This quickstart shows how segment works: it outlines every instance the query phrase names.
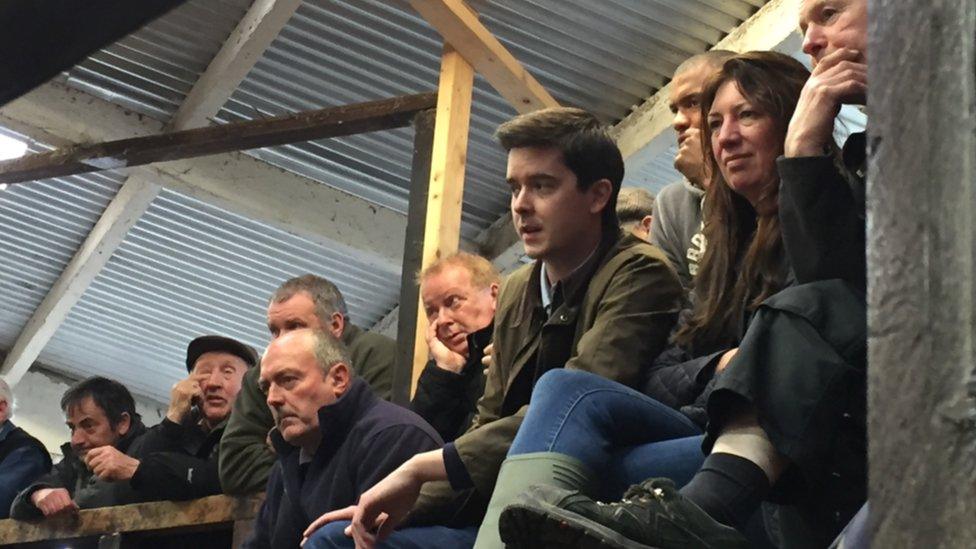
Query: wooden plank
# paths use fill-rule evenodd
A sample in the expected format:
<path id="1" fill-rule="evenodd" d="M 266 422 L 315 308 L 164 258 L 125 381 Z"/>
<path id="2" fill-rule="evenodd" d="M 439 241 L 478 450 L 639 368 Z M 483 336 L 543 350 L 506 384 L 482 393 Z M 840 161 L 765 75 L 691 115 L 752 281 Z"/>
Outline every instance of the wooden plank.
<path id="1" fill-rule="evenodd" d="M 428 266 L 437 259 L 457 251 L 459 242 L 461 209 L 472 97 L 474 69 L 452 46 L 446 44 L 442 58 L 433 142 L 424 234 L 424 241 L 421 268 Z M 423 316 L 423 306 L 417 306 L 411 395 L 415 389 L 417 381 L 427 361 L 428 351 L 426 344 L 426 320 Z M 405 318 L 401 313 L 400 320 Z"/>
<path id="2" fill-rule="evenodd" d="M 197 528 L 204 526 L 227 524 L 255 518 L 264 495 L 241 497 L 218 495 L 184 502 L 163 501 L 83 510 L 76 515 L 59 516 L 35 521 L 0 520 L 0 544 L 22 543 L 45 540 L 65 539 L 128 532 L 150 532 L 181 528 Z"/>
<path id="3" fill-rule="evenodd" d="M 479 20 L 477 14 L 461 0 L 410 0 L 411 6 L 432 25 L 453 48 L 457 51 L 521 114 L 544 108 L 559 106 L 558 102 L 542 86 Z"/>
<path id="4" fill-rule="evenodd" d="M 252 4 L 182 103 L 170 123 L 170 128 L 180 130 L 207 125 L 209 119 L 215 115 L 226 102 L 301 4 L 301 0 L 255 0 Z"/>
<path id="5" fill-rule="evenodd" d="M 402 264 L 402 240 L 389 236 L 403 234 L 407 216 L 392 209 L 379 206 L 318 181 L 277 167 L 241 152 L 228 153 L 137 167 L 129 170 L 131 175 L 140 175 L 169 189 L 329 247 L 339 245 L 345 254 L 364 264 L 386 269 Z M 165 131 L 163 123 L 59 83 L 51 82 L 0 109 L 0 124 L 42 143 L 59 147 L 75 144 L 157 134 Z"/>
<path id="6" fill-rule="evenodd" d="M 434 107 L 436 103 L 436 93 L 427 93 L 330 108 L 279 117 L 119 140 L 87 145 L 78 145 L 45 153 L 30 155 L 0 163 L 0 183 L 15 183 L 110 169 L 123 168 L 147 164 L 304 141 L 335 137 L 401 127 L 409 124 L 416 112 Z"/>
<path id="7" fill-rule="evenodd" d="M 396 369 L 393 376 L 392 401 L 402 405 L 408 404 L 411 399 L 411 389 L 415 352 L 418 310 L 420 300 L 419 289 L 415 278 L 422 265 L 428 194 L 430 180 L 433 140 L 436 111 L 430 110 L 418 113 L 414 121 L 415 135 L 406 231 L 399 303 L 403 304 L 403 320 L 397 323 L 397 352 Z"/>
<path id="8" fill-rule="evenodd" d="M 11 386 L 16 385 L 66 318 L 72 307 L 77 303 L 123 240 L 128 231 L 138 220 L 161 190 L 159 186 L 137 178 L 129 178 L 109 204 L 85 240 L 26 324 L 0 367 L 0 373 Z"/>

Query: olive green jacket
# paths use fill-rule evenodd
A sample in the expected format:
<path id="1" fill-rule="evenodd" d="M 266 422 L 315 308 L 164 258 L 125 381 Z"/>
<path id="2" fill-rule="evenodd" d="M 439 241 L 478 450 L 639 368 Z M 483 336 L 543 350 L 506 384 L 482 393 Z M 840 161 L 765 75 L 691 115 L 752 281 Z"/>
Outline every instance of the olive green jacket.
<path id="1" fill-rule="evenodd" d="M 455 447 L 480 497 L 490 497 L 500 467 L 527 410 L 527 397 L 538 376 L 548 369 L 563 367 L 588 371 L 630 386 L 638 384 L 644 370 L 664 347 L 682 302 L 682 289 L 676 274 L 659 249 L 629 234 L 616 233 L 606 236 L 597 251 L 599 259 L 591 264 L 576 292 L 568 292 L 563 302 L 546 318 L 540 294 L 540 262 L 526 265 L 508 277 L 500 292 L 495 320 L 493 361 L 488 371 L 485 392 L 478 404 L 477 415 L 470 429 L 455 441 Z M 457 509 L 457 494 L 444 482 L 426 484 L 413 514 L 419 522 L 453 520 L 443 515 Z"/>
<path id="2" fill-rule="evenodd" d="M 221 486 L 226 493 L 241 494 L 262 491 L 265 487 L 275 456 L 266 442 L 268 433 L 275 424 L 264 394 L 258 386 L 260 368 L 251 368 L 245 375 L 226 428 L 220 443 L 219 458 L 219 471 Z M 356 374 L 368 383 L 378 397 L 388 400 L 391 393 L 393 371 L 396 354 L 396 343 L 388 337 L 363 330 L 353 324 L 346 324 L 342 339 L 349 351 Z"/>

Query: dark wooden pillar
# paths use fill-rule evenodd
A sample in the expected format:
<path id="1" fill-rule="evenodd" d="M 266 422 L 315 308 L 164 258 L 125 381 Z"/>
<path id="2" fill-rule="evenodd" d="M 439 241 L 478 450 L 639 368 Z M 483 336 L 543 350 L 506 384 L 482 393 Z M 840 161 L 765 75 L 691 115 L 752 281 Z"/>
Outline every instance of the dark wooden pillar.
<path id="1" fill-rule="evenodd" d="M 415 130 L 407 225 L 405 235 L 403 265 L 400 292 L 397 335 L 397 358 L 393 381 L 392 401 L 401 404 L 409 403 L 411 396 L 411 384 L 414 358 L 415 340 L 419 301 L 419 290 L 415 278 L 422 264 L 433 139 L 436 110 L 430 109 L 416 114 L 413 124 Z"/>
<path id="2" fill-rule="evenodd" d="M 873 0 L 870 4 L 869 121 L 870 158 L 868 191 L 869 341 L 869 472 L 874 547 L 976 547 L 976 391 L 976 294 L 974 290 L 976 243 L 976 6 L 972 0 Z"/>

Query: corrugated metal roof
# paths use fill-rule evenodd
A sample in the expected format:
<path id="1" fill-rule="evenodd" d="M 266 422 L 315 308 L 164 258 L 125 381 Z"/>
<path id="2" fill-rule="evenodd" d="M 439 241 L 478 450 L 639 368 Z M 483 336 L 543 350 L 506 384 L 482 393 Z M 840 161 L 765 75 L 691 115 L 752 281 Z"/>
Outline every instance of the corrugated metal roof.
<path id="1" fill-rule="evenodd" d="M 140 392 L 166 399 L 169 385 L 184 375 L 185 345 L 194 337 L 209 333 L 228 335 L 262 349 L 268 339 L 265 315 L 267 300 L 279 284 L 287 278 L 309 272 L 325 275 L 341 289 L 347 302 L 353 322 L 369 326 L 392 308 L 398 297 L 399 276 L 396 272 L 369 270 L 351 263 L 340 250 L 330 249 L 165 189 L 134 227 L 44 351 L 42 362 L 76 373 L 85 373 L 90 364 L 99 365 Z"/>
<path id="2" fill-rule="evenodd" d="M 353 321 L 369 327 L 393 307 L 398 297 L 399 274 L 394 270 L 380 271 L 353 263 L 341 249 L 325 247 L 164 189 L 129 234 L 41 354 L 39 361 L 76 377 L 101 373 L 118 379 L 137 392 L 165 401 L 168 389 L 183 373 L 183 354 L 187 341 L 204 333 L 221 333 L 262 348 L 267 339 L 264 314 L 268 297 L 284 279 L 309 272 L 325 275 L 342 289 Z M 0 233 L 5 237 L 0 249 L 0 347 L 9 348 L 35 308 L 40 303 L 121 184 L 122 178 L 109 172 L 16 185 L 0 193 Z"/>
<path id="3" fill-rule="evenodd" d="M 14 185 L 0 192 L 0 232 L 3 244 L 0 248 L 0 347 L 9 349 L 33 312 L 41 302 L 85 238 L 117 191 L 120 185 L 119 177 L 106 173 L 98 173 L 34 182 L 28 185 Z"/>
<path id="4" fill-rule="evenodd" d="M 99 51 L 68 71 L 68 83 L 72 86 L 159 120 L 168 120 L 176 111 L 187 94 L 251 4 L 251 0 L 192 0 L 146 26 Z"/>

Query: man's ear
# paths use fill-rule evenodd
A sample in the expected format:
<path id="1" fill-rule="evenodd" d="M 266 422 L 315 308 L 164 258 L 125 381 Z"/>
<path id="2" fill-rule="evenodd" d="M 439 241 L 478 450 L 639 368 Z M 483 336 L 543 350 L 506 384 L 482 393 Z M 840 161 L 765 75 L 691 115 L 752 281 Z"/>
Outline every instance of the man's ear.
<path id="1" fill-rule="evenodd" d="M 639 222 L 644 231 L 649 237 L 651 232 L 652 222 L 652 215 L 647 215 Z"/>
<path id="2" fill-rule="evenodd" d="M 587 191 L 590 195 L 592 199 L 590 209 L 590 213 L 595 214 L 602 212 L 608 206 L 613 190 L 613 185 L 609 180 L 604 178 L 593 183 Z"/>
<path id="3" fill-rule="evenodd" d="M 339 312 L 334 312 L 331 316 L 330 323 L 328 328 L 331 334 L 337 339 L 341 340 L 344 332 L 345 323 L 345 319 L 343 314 Z"/>
<path id="4" fill-rule="evenodd" d="M 116 425 L 116 431 L 119 436 L 125 436 L 129 431 L 131 427 L 131 415 L 127 412 L 123 412 L 120 419 Z"/>
<path id="5" fill-rule="evenodd" d="M 489 288 L 490 289 L 490 293 L 494 303 L 497 305 L 497 300 L 499 293 L 500 287 L 500 283 L 492 283 Z"/>
<path id="6" fill-rule="evenodd" d="M 333 365 L 330 369 L 328 375 L 332 381 L 336 397 L 342 396 L 350 386 L 352 379 L 352 374 L 351 370 L 347 364 L 340 362 Z"/>

